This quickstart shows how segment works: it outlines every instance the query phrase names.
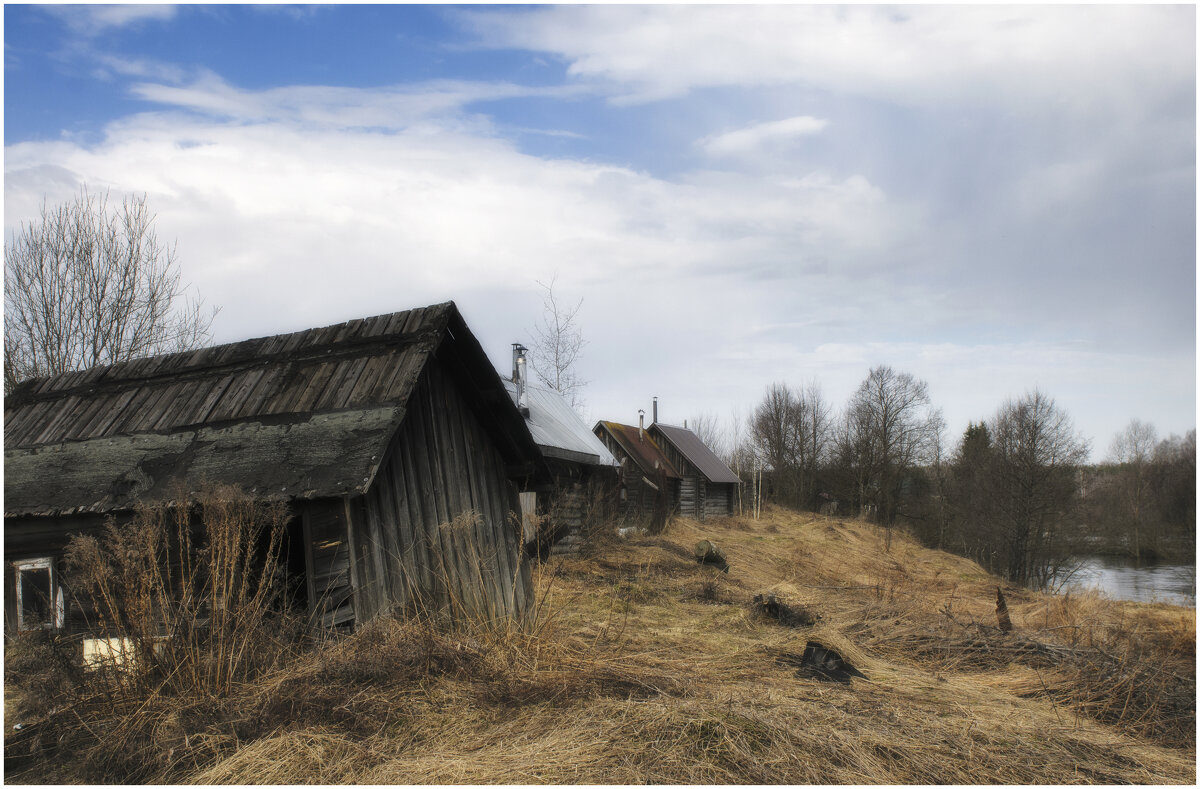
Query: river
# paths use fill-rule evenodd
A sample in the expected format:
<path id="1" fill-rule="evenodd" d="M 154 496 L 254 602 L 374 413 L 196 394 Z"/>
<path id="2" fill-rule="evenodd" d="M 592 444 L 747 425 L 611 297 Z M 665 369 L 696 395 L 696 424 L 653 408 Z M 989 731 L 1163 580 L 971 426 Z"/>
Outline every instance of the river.
<path id="1" fill-rule="evenodd" d="M 1196 602 L 1196 564 L 1144 564 L 1136 568 L 1132 559 L 1109 556 L 1078 557 L 1081 565 L 1078 571 L 1064 585 L 1063 590 L 1098 588 L 1111 598 L 1141 602 L 1157 601 L 1195 607 Z"/>

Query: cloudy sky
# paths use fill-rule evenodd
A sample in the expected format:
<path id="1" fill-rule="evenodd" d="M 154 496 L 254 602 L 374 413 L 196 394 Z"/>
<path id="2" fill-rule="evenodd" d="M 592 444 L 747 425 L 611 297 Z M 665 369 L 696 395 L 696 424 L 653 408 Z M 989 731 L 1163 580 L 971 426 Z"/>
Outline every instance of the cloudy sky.
<path id="1" fill-rule="evenodd" d="M 540 280 L 569 302 L 582 298 L 586 416 L 630 422 L 658 394 L 663 422 L 749 411 L 771 381 L 816 382 L 839 408 L 873 365 L 888 364 L 926 380 L 954 435 L 1035 385 L 1058 400 L 1102 458 L 1113 434 L 1134 416 L 1179 434 L 1196 423 L 1196 23 L 1194 7 L 794 7 L 764 6 L 360 7 L 6 6 L 4 10 L 5 233 L 81 187 L 148 194 L 162 236 L 177 240 L 184 275 L 219 312 L 215 340 L 233 341 L 454 299 L 499 369 L 507 369 L 512 341 L 528 341 L 541 309 Z"/>

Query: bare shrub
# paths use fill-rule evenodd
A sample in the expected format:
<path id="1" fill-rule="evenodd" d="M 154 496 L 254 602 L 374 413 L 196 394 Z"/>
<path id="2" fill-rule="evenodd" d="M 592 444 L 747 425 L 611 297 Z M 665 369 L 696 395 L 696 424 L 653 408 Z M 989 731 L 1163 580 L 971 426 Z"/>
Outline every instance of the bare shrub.
<path id="1" fill-rule="evenodd" d="M 73 640 L 45 630 L 38 629 L 19 633 L 6 640 L 4 651 L 4 672 L 6 711 L 17 723 L 40 718 L 60 707 L 76 695 L 83 680 L 83 674 Z"/>
<path id="2" fill-rule="evenodd" d="M 285 504 L 256 501 L 232 487 L 221 487 L 202 493 L 194 506 L 141 506 L 129 523 L 109 522 L 101 536 L 76 536 L 67 547 L 66 562 L 76 596 L 90 615 L 89 630 L 110 640 L 113 649 L 99 659 L 99 672 L 115 692 L 140 694 L 152 688 L 155 692 L 225 694 L 233 684 L 246 680 L 273 666 L 285 653 L 293 635 L 280 628 L 282 596 L 280 553 L 288 516 Z"/>
<path id="3" fill-rule="evenodd" d="M 85 666 L 74 662 L 58 672 L 78 681 L 59 685 L 55 706 L 27 730 L 5 740 L 6 758 L 56 764 L 55 753 L 70 753 L 69 773 L 52 776 L 54 780 L 98 782 L 147 780 L 168 768 L 172 757 L 160 746 L 175 731 L 202 731 L 206 722 L 223 716 L 223 701 L 241 687 L 286 662 L 301 646 L 304 621 L 287 613 L 280 553 L 288 515 L 285 505 L 257 502 L 235 489 L 226 487 L 204 491 L 193 504 L 142 506 L 127 523 L 110 520 L 102 534 L 75 536 L 66 548 L 67 582 L 87 621 L 87 635 L 105 646 Z M 27 681 L 38 681 L 37 673 L 26 672 Z"/>

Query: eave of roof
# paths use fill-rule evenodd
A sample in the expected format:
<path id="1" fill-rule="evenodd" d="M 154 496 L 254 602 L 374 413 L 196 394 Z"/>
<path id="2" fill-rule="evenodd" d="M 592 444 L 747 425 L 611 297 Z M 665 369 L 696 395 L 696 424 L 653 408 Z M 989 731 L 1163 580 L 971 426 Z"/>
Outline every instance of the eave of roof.
<path id="1" fill-rule="evenodd" d="M 364 492 L 374 478 L 388 440 L 404 416 L 404 408 L 386 407 L 313 415 L 306 420 L 277 424 L 250 422 L 162 434 L 123 435 L 5 451 L 5 516 L 100 513 L 133 509 L 140 500 L 175 500 L 209 484 L 234 484 L 258 498 L 288 500 L 337 496 Z"/>

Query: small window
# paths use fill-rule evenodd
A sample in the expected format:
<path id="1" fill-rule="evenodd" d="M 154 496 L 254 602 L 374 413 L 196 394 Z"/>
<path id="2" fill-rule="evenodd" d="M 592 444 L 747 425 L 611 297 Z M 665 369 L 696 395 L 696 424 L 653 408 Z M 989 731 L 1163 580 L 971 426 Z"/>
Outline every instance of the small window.
<path id="1" fill-rule="evenodd" d="M 53 562 L 49 557 L 15 562 L 18 617 L 19 630 L 31 630 L 62 627 L 65 619 L 65 609 L 63 593 L 57 582 Z"/>

